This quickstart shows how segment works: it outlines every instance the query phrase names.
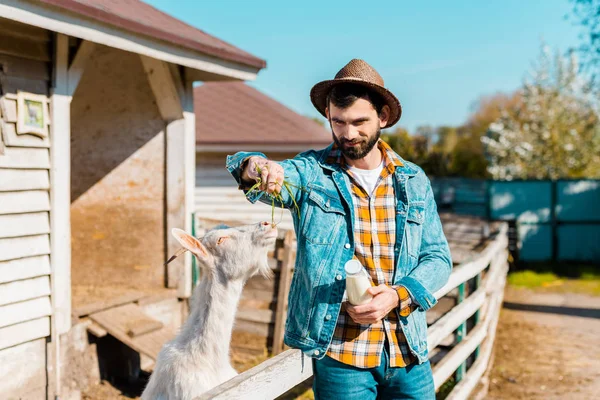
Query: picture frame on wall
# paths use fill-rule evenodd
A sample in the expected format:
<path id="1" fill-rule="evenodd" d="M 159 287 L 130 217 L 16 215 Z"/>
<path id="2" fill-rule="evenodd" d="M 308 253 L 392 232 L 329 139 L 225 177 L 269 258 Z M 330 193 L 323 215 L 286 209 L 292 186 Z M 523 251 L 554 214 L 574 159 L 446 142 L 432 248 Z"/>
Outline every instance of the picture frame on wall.
<path id="1" fill-rule="evenodd" d="M 48 125 L 49 121 L 48 108 L 48 101 L 47 96 L 18 91 L 17 96 L 17 134 L 32 134 L 42 138 L 48 137 Z"/>

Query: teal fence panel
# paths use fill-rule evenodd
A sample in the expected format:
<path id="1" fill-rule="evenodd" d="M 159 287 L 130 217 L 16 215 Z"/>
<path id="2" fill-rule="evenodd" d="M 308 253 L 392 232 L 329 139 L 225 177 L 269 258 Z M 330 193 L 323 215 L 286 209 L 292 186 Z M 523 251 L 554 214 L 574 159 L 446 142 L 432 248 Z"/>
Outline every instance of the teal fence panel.
<path id="1" fill-rule="evenodd" d="M 517 226 L 519 241 L 519 259 L 523 261 L 547 261 L 553 259 L 553 237 L 552 226 L 549 224 L 518 224 Z"/>
<path id="2" fill-rule="evenodd" d="M 496 220 L 516 220 L 522 223 L 549 223 L 551 220 L 552 198 L 552 185 L 550 181 L 490 181 L 490 218 Z"/>
<path id="3" fill-rule="evenodd" d="M 600 223 L 600 181 L 588 180 L 580 180 L 576 181 L 557 181 L 557 202 L 556 215 L 559 222 L 582 222 L 586 223 L 593 222 Z"/>
<path id="4" fill-rule="evenodd" d="M 598 224 L 567 224 L 558 226 L 558 259 L 562 261 L 589 261 L 596 262 L 600 261 L 600 223 Z"/>

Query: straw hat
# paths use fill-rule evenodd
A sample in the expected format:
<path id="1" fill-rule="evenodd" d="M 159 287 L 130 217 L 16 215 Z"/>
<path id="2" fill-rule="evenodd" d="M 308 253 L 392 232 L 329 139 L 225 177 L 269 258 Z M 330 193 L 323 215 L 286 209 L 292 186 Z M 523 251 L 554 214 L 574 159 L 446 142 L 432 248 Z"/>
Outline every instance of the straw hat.
<path id="1" fill-rule="evenodd" d="M 390 91 L 385 88 L 383 79 L 376 70 L 363 60 L 357 59 L 353 59 L 336 74 L 334 79 L 320 82 L 313 86 L 310 93 L 312 103 L 321 114 L 326 117 L 325 109 L 327 108 L 327 96 L 330 90 L 335 86 L 341 83 L 351 83 L 364 86 L 379 94 L 390 108 L 390 117 L 387 124 L 384 128 L 387 128 L 395 124 L 401 118 L 402 108 L 400 102 Z"/>

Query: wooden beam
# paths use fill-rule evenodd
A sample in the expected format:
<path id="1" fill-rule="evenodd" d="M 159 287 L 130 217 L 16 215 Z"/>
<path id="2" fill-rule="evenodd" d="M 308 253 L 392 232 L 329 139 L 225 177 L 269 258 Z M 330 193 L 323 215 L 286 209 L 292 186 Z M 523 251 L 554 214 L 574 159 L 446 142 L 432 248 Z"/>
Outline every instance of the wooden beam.
<path id="1" fill-rule="evenodd" d="M 311 360 L 299 350 L 288 350 L 235 377 L 221 385 L 193 400 L 220 399 L 226 399 L 230 400 L 239 399 L 247 399 L 250 393 L 256 394 L 260 393 L 260 398 L 267 399 L 275 398 L 286 392 L 311 377 L 313 373 Z"/>
<path id="2" fill-rule="evenodd" d="M 194 205 L 195 173 L 195 116 L 193 112 L 193 91 L 192 82 L 185 79 L 185 76 L 176 79 L 168 66 L 163 65 L 157 68 L 160 72 L 154 79 L 160 75 L 165 80 L 169 80 L 168 84 L 160 83 L 161 88 L 168 88 L 170 99 L 163 104 L 161 114 L 164 118 L 169 115 L 174 116 L 173 110 L 178 109 L 180 113 L 179 119 L 173 120 L 167 123 L 165 137 L 166 157 L 165 192 L 166 203 L 165 207 L 166 215 L 165 235 L 166 245 L 165 259 L 174 253 L 180 246 L 171 233 L 172 228 L 179 228 L 191 233 L 192 223 L 192 212 Z M 183 258 L 174 260 L 167 267 L 167 288 L 177 288 L 179 297 L 184 298 L 190 297 L 192 292 L 191 255 L 188 251 Z M 178 108 L 173 104 L 175 98 L 179 101 Z M 178 82 L 182 82 L 183 87 L 178 88 Z M 156 66 L 155 61 L 147 64 Z"/>
<path id="3" fill-rule="evenodd" d="M 163 61 L 188 67 L 201 72 L 205 72 L 213 78 L 248 80 L 254 80 L 260 69 L 224 60 L 189 49 L 143 35 L 130 32 L 87 18 L 64 12 L 58 9 L 45 6 L 36 2 L 10 1 L 8 5 L 4 2 L 0 3 L 0 14 L 4 18 L 78 38 L 158 59 Z"/>
<path id="4" fill-rule="evenodd" d="M 80 45 L 71 64 L 68 69 L 68 94 L 72 96 L 77 88 L 84 71 L 86 63 L 95 49 L 96 45 L 92 42 L 85 40 L 80 43 Z"/>
<path id="5" fill-rule="evenodd" d="M 286 317 L 288 305 L 288 297 L 292 274 L 292 270 L 295 262 L 294 241 L 294 232 L 288 230 L 284 239 L 282 260 L 278 291 L 273 342 L 273 354 L 279 354 L 283 349 L 283 343 Z"/>
<path id="6" fill-rule="evenodd" d="M 183 110 L 179 91 L 173 77 L 168 63 L 146 56 L 140 55 L 140 58 L 158 107 L 160 114 L 165 121 L 170 121 L 182 119 L 183 115 Z"/>
<path id="7" fill-rule="evenodd" d="M 52 295 L 54 313 L 53 318 L 58 336 L 69 331 L 71 324 L 71 270 L 70 187 L 71 176 L 70 161 L 70 106 L 71 98 L 68 85 L 68 37 L 61 34 L 55 34 L 54 75 L 50 105 L 51 113 L 50 156 L 52 166 L 50 172 L 51 192 L 50 190 L 51 211 L 50 215 L 51 239 Z"/>

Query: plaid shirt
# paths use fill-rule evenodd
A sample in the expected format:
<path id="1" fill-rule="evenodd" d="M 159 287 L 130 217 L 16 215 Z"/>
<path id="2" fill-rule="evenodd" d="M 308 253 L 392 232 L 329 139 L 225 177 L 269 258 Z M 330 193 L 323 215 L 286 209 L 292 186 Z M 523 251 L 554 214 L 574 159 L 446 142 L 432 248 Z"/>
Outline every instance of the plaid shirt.
<path id="1" fill-rule="evenodd" d="M 355 244 L 355 256 L 367 270 L 374 285 L 384 284 L 388 285 L 392 280 L 395 262 L 394 257 L 394 249 L 396 238 L 395 229 L 395 199 L 393 181 L 393 173 L 396 166 L 402 166 L 402 162 L 386 143 L 380 140 L 378 146 L 382 153 L 384 166 L 371 198 L 355 180 L 338 148 L 334 145 L 327 162 L 340 164 L 350 177 L 352 194 L 355 212 L 354 230 Z M 368 325 L 357 324 L 351 318 L 343 305 L 327 355 L 340 362 L 362 368 L 370 368 L 379 366 L 385 340 L 391 344 L 389 351 L 391 367 L 404 367 L 416 360 L 410 351 L 394 309 L 382 321 Z M 412 300 L 406 288 L 399 286 L 393 288 L 398 292 L 400 315 L 405 316 L 410 313 Z"/>

